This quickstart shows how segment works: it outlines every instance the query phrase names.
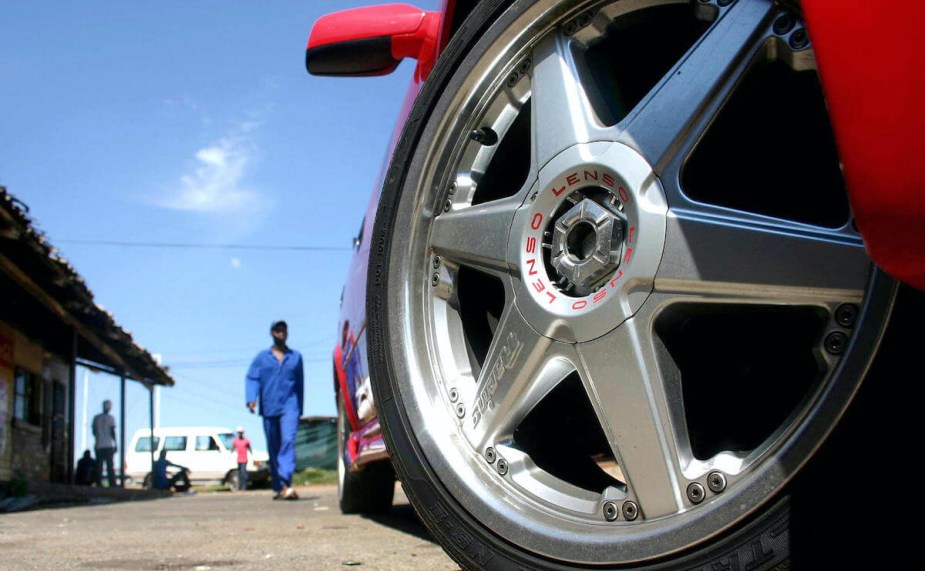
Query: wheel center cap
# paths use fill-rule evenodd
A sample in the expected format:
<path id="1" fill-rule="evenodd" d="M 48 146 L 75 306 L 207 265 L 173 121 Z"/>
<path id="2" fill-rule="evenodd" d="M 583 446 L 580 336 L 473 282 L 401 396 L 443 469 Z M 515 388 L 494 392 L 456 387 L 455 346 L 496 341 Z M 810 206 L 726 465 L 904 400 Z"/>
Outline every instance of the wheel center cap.
<path id="1" fill-rule="evenodd" d="M 578 201 L 579 191 L 568 199 L 578 202 L 554 222 L 550 256 L 551 265 L 561 278 L 557 283 L 566 290 L 582 296 L 593 292 L 603 279 L 619 266 L 623 245 L 625 220 L 619 212 L 615 197 L 611 200 L 612 210 L 607 209 L 590 198 L 583 198 Z"/>
<path id="2" fill-rule="evenodd" d="M 509 257 L 519 265 L 519 275 L 514 278 L 517 307 L 534 328 L 542 334 L 566 342 L 588 341 L 607 333 L 635 313 L 651 292 L 665 242 L 667 204 L 660 183 L 648 163 L 635 151 L 620 143 L 591 143 L 572 146 L 553 158 L 540 172 L 535 190 L 515 215 L 509 245 Z"/>

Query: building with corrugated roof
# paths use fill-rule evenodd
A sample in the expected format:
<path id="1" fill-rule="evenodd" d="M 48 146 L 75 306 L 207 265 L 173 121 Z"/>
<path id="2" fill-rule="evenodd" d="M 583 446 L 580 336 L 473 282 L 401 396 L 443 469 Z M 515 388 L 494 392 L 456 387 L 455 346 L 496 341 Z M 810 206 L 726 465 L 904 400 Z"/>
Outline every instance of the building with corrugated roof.
<path id="1" fill-rule="evenodd" d="M 171 386 L 175 384 L 168 371 L 99 305 L 84 280 L 37 229 L 28 215 L 28 208 L 0 186 L 0 480 L 8 480 L 18 474 L 32 481 L 68 482 L 72 480 L 74 463 L 76 366 L 80 365 L 120 376 L 122 401 L 113 410 L 121 417 L 120 450 L 125 450 L 124 434 L 125 382 L 139 382 L 153 394 L 154 385 Z"/>

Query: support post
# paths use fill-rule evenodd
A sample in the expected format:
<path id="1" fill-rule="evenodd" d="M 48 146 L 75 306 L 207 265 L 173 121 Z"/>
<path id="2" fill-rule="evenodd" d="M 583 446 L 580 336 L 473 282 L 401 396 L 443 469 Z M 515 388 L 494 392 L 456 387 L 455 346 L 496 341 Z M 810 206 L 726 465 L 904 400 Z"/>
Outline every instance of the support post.
<path id="1" fill-rule="evenodd" d="M 126 421 L 125 417 L 126 407 L 126 380 L 125 371 L 120 371 L 120 419 L 119 446 L 121 466 L 120 473 L 120 487 L 125 488 L 125 483 L 126 454 L 125 451 L 125 433 Z"/>
<path id="2" fill-rule="evenodd" d="M 72 328 L 72 334 L 71 353 L 69 361 L 68 387 L 67 404 L 67 421 L 66 425 L 67 435 L 66 439 L 67 445 L 66 459 L 67 457 L 66 483 L 73 483 L 74 479 L 75 458 L 74 449 L 76 442 L 75 412 L 76 398 L 76 365 L 78 350 L 78 334 L 76 329 Z"/>
<path id="3" fill-rule="evenodd" d="M 154 423 L 154 383 L 152 383 L 149 388 L 149 420 L 150 436 L 151 474 L 151 483 L 153 487 L 154 479 L 155 450 Z"/>

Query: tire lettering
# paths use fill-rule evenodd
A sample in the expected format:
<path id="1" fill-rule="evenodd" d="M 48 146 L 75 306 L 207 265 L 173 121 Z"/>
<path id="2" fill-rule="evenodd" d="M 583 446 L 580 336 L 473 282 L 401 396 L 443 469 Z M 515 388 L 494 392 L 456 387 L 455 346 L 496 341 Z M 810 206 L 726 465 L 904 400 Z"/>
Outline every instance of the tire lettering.
<path id="1" fill-rule="evenodd" d="M 633 237 L 635 230 L 635 226 L 631 226 L 629 229 L 628 238 L 628 243 L 633 243 Z"/>
<path id="2" fill-rule="evenodd" d="M 567 176 L 566 181 L 568 184 L 568 186 L 572 186 L 578 183 L 579 182 L 578 173 L 576 172 Z"/>
<path id="3" fill-rule="evenodd" d="M 584 174 L 584 178 L 587 182 L 587 180 L 592 180 L 597 181 L 598 179 L 598 171 L 594 170 L 595 171 L 589 171 L 585 170 L 583 174 Z"/>
<path id="4" fill-rule="evenodd" d="M 552 189 L 553 194 L 557 197 L 561 195 L 561 193 L 565 191 L 566 187 L 567 186 L 564 186 L 558 189 L 554 187 Z"/>
<path id="5" fill-rule="evenodd" d="M 599 302 L 605 298 L 607 294 L 608 289 L 602 289 L 594 295 L 593 299 L 593 303 L 595 303 L 595 304 Z"/>
<path id="6" fill-rule="evenodd" d="M 543 292 L 546 288 L 545 289 L 545 285 L 541 280 L 537 280 L 533 282 L 532 283 L 532 287 L 533 286 L 537 293 L 539 293 Z"/>
<path id="7" fill-rule="evenodd" d="M 615 186 L 615 180 L 613 176 L 607 173 L 603 173 L 602 178 L 603 183 L 611 188 Z"/>
<path id="8" fill-rule="evenodd" d="M 528 272 L 528 275 L 533 276 L 531 275 L 536 275 L 538 273 L 534 268 L 536 260 L 534 259 L 530 259 L 526 261 L 530 268 Z"/>
<path id="9" fill-rule="evenodd" d="M 627 249 L 626 254 L 622 263 L 627 264 L 630 260 L 632 256 L 633 248 L 629 247 L 627 247 Z"/>
<path id="10" fill-rule="evenodd" d="M 531 222 L 531 228 L 534 230 L 538 230 L 542 224 L 543 218 L 542 213 L 536 213 L 533 218 Z"/>
<path id="11" fill-rule="evenodd" d="M 587 305 L 587 301 L 585 300 L 579 300 L 572 304 L 572 309 L 577 311 L 578 310 L 584 309 Z"/>
<path id="12" fill-rule="evenodd" d="M 549 295 L 550 300 L 548 303 L 550 304 L 554 302 L 557 298 L 554 294 L 548 291 L 546 291 L 548 297 Z"/>
<path id="13" fill-rule="evenodd" d="M 529 253 L 535 253 L 536 245 L 536 238 L 532 237 L 531 237 L 527 239 L 526 248 L 526 252 Z"/>

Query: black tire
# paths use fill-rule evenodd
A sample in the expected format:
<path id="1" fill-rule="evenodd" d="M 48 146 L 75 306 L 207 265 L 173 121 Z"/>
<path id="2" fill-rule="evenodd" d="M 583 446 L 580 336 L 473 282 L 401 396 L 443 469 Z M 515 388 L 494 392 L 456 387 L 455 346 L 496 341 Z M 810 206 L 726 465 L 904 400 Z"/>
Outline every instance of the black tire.
<path id="1" fill-rule="evenodd" d="M 429 431 L 440 432 L 440 427 L 421 425 L 421 409 L 458 402 L 455 387 L 444 397 L 422 402 L 408 386 L 439 384 L 419 373 L 428 367 L 410 371 L 408 353 L 425 354 L 403 334 L 428 321 L 415 315 L 422 288 L 437 287 L 444 278 L 429 267 L 435 250 L 414 250 L 415 240 L 441 211 L 448 212 L 458 199 L 433 172 L 445 167 L 428 163 L 431 151 L 443 144 L 439 135 L 459 112 L 452 98 L 478 73 L 489 73 L 478 58 L 496 42 L 513 41 L 507 31 L 540 1 L 528 0 L 520 2 L 480 2 L 459 29 L 418 96 L 393 155 L 381 195 L 373 233 L 367 282 L 367 325 L 371 373 L 376 406 L 394 466 L 405 492 L 426 525 L 447 551 L 464 568 L 509 569 L 569 569 L 593 564 L 643 569 L 714 568 L 784 569 L 790 566 L 791 501 L 786 488 L 802 465 L 818 466 L 814 459 L 820 444 L 845 411 L 875 355 L 895 298 L 897 284 L 881 273 L 871 269 L 859 320 L 854 326 L 851 345 L 837 363 L 830 366 L 824 397 L 824 408 L 801 404 L 805 411 L 793 421 L 794 432 L 809 432 L 812 438 L 780 437 L 782 444 L 766 457 L 779 453 L 787 474 L 749 500 L 747 512 L 695 541 L 663 552 L 655 540 L 647 548 L 654 552 L 644 558 L 624 559 L 625 554 L 615 547 L 574 545 L 575 550 L 561 556 L 554 546 L 537 546 L 539 534 L 510 532 L 502 507 L 512 505 L 511 512 L 533 508 L 512 494 L 499 494 L 493 501 L 500 507 L 496 512 L 465 499 L 467 481 L 447 467 L 456 465 L 436 451 Z M 568 11 L 579 3 L 564 2 L 548 11 L 565 16 L 553 24 L 561 28 L 581 11 Z M 588 560 L 572 558 L 587 546 Z M 833 524 L 842 513 L 835 512 L 825 521 Z M 465 417 L 472 409 L 461 408 L 455 416 Z M 433 163 L 456 160 L 440 155 Z M 426 286 L 406 285 L 419 278 Z M 494 449 L 486 461 L 494 466 Z M 483 454 L 473 449 L 458 454 Z M 516 72 L 508 87 L 519 81 Z M 692 504 L 683 513 L 696 513 Z M 454 147 L 456 158 L 465 152 Z M 835 315 L 826 316 L 826 328 Z"/>
<path id="2" fill-rule="evenodd" d="M 153 474 L 149 473 L 144 476 L 144 477 L 142 485 L 143 488 L 148 490 L 153 489 L 152 475 Z"/>
<path id="3" fill-rule="evenodd" d="M 386 512 L 391 509 L 394 493 L 395 473 L 389 460 L 369 463 L 355 470 L 347 467 L 345 460 L 345 443 L 349 433 L 349 427 L 341 400 L 338 395 L 338 494 L 340 510 L 345 514 L 373 514 Z"/>
<path id="4" fill-rule="evenodd" d="M 232 492 L 240 491 L 241 488 L 240 483 L 240 475 L 237 469 L 233 469 L 228 472 L 225 479 L 225 484 L 228 489 Z"/>

